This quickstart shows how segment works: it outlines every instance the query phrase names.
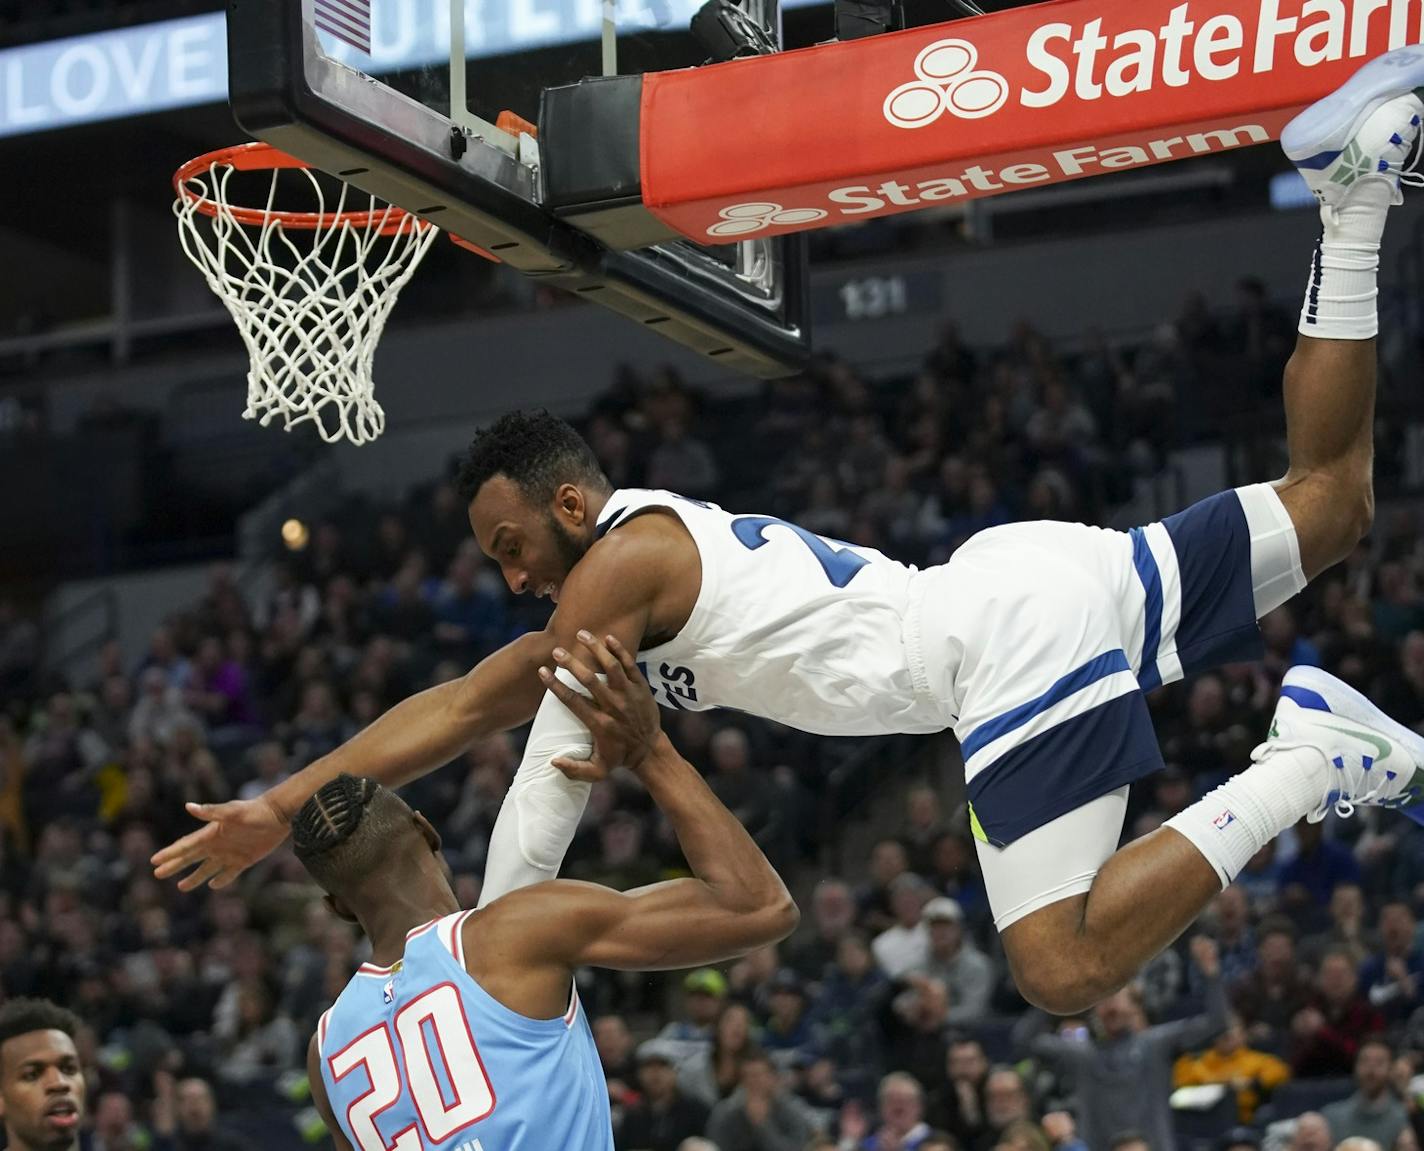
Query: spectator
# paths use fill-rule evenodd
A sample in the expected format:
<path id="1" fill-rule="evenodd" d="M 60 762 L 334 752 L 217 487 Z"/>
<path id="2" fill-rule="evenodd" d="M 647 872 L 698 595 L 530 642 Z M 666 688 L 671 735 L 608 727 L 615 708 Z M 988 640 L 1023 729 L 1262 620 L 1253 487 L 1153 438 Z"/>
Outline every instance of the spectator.
<path id="1" fill-rule="evenodd" d="M 927 1113 L 934 1125 L 952 1133 L 965 1149 L 977 1146 L 987 1128 L 985 1084 L 989 1077 L 990 1065 L 982 1046 L 976 1039 L 960 1037 L 951 1040 L 946 1060 L 945 1077 L 928 1102 Z"/>
<path id="2" fill-rule="evenodd" d="M 925 966 L 929 957 L 929 929 L 922 917 L 923 910 L 933 892 L 920 877 L 912 873 L 901 873 L 890 884 L 891 908 L 895 923 L 873 939 L 872 951 L 881 970 L 893 979 Z"/>
<path id="3" fill-rule="evenodd" d="M 1320 1112 L 1305 1112 L 1296 1119 L 1291 1137 L 1290 1151 L 1332 1151 L 1332 1133 L 1329 1123 Z"/>
<path id="4" fill-rule="evenodd" d="M 1309 983 L 1303 976 L 1296 958 L 1294 929 L 1286 919 L 1263 920 L 1259 934 L 1259 968 L 1237 986 L 1234 998 L 1237 1009 L 1247 1024 L 1249 1041 L 1274 1050 L 1284 1047 L 1294 1019 L 1307 1006 L 1312 993 Z"/>
<path id="5" fill-rule="evenodd" d="M 945 1064 L 947 1055 L 950 999 L 948 989 L 942 981 L 932 977 L 911 973 L 890 986 L 891 997 L 880 1017 L 888 1066 L 892 1069 L 908 1071 L 922 1083 L 936 1080 Z"/>
<path id="6" fill-rule="evenodd" d="M 1006 1131 L 1016 1123 L 1033 1122 L 1032 1099 L 1025 1083 L 1019 1072 L 1011 1068 L 1000 1067 L 991 1071 L 984 1082 L 984 1125 L 974 1146 L 975 1151 L 987 1151 L 997 1145 Z"/>
<path id="7" fill-rule="evenodd" d="M 1187 1054 L 1178 1059 L 1173 1071 L 1173 1084 L 1177 1087 L 1210 1084 L 1227 1084 L 1236 1094 L 1239 1118 L 1242 1124 L 1249 1125 L 1253 1120 L 1256 1109 L 1272 1091 L 1290 1078 L 1290 1067 L 1278 1057 L 1247 1047 L 1244 1024 L 1238 1014 L 1231 1013 L 1227 1026 L 1215 1039 L 1211 1047 L 1198 1054 Z"/>
<path id="8" fill-rule="evenodd" d="M 152 1141 L 152 1135 L 136 1121 L 132 1103 L 127 1095 L 118 1091 L 106 1091 L 99 1096 L 94 1109 L 94 1123 L 90 1144 L 94 1151 L 146 1151 Z"/>
<path id="9" fill-rule="evenodd" d="M 1328 952 L 1321 962 L 1316 982 L 1316 992 L 1309 1005 L 1298 1012 L 1292 1022 L 1292 1064 L 1295 1074 L 1301 1076 L 1349 1075 L 1362 1040 L 1383 1030 L 1383 1017 L 1358 993 L 1358 973 L 1346 952 Z"/>
<path id="10" fill-rule="evenodd" d="M 216 635 L 209 635 L 200 643 L 184 697 L 185 705 L 211 729 L 252 726 L 257 719 L 246 669 L 224 651 L 223 643 Z"/>
<path id="11" fill-rule="evenodd" d="M 217 1119 L 216 1101 L 210 1083 L 199 1077 L 184 1078 L 170 1087 L 171 1075 L 160 1073 L 159 1099 L 155 1104 L 155 1127 L 158 1134 L 171 1140 L 174 1151 L 250 1151 L 248 1143 L 224 1129 Z M 160 1104 L 165 1113 L 163 1119 L 159 1119 Z"/>
<path id="12" fill-rule="evenodd" d="M 1086 1146 L 1077 1134 L 1076 1123 L 1071 1114 L 1065 1111 L 1045 1113 L 1041 1126 L 1042 1132 L 1049 1147 L 1056 1151 L 1087 1151 Z"/>
<path id="13" fill-rule="evenodd" d="M 238 798 L 244 800 L 255 799 L 286 779 L 289 773 L 286 752 L 278 741 L 267 741 L 252 749 L 250 756 L 255 776 L 238 789 Z"/>
<path id="14" fill-rule="evenodd" d="M 678 1144 L 706 1130 L 710 1110 L 701 1101 L 684 1095 L 678 1087 L 676 1065 L 677 1053 L 670 1045 L 655 1040 L 643 1043 L 636 1052 L 637 1076 L 642 1098 L 625 1109 L 615 1145 L 619 1151 L 676 1151 Z"/>
<path id="15" fill-rule="evenodd" d="M 1383 1040 L 1369 1039 L 1361 1043 L 1354 1065 L 1355 1093 L 1345 1100 L 1327 1105 L 1321 1111 L 1335 1138 L 1360 1137 L 1373 1140 L 1382 1147 L 1391 1148 L 1409 1122 L 1408 1112 L 1391 1087 L 1389 1078 L 1393 1052 Z"/>
<path id="16" fill-rule="evenodd" d="M 273 1075 L 298 1066 L 300 1038 L 292 1020 L 278 1013 L 273 995 L 263 980 L 248 980 L 238 988 L 236 1014 L 229 1024 L 220 1019 L 213 1036 L 219 1041 L 221 1054 L 219 1074 L 225 1081 L 237 1084 L 250 1082 L 262 1075 Z"/>
<path id="17" fill-rule="evenodd" d="M 684 1011 L 687 1018 L 667 1023 L 657 1037 L 665 1043 L 674 1045 L 680 1061 L 696 1051 L 708 1049 L 713 1042 L 716 1025 L 726 1003 L 727 983 L 722 973 L 712 968 L 702 968 L 690 972 L 683 978 Z"/>
<path id="18" fill-rule="evenodd" d="M 445 580 L 436 594 L 433 605 L 434 621 L 433 637 L 440 651 L 464 665 L 475 662 L 479 652 L 498 646 L 505 629 L 504 598 L 492 589 L 480 584 L 481 555 L 472 540 L 461 542 L 449 566 Z"/>
<path id="19" fill-rule="evenodd" d="M 1154 1151 L 1152 1143 L 1141 1133 L 1136 1131 L 1129 1130 L 1116 1133 L 1107 1144 L 1109 1151 Z"/>
<path id="20" fill-rule="evenodd" d="M 804 979 L 812 981 L 820 979 L 827 967 L 835 961 L 841 939 L 854 929 L 856 910 L 854 897 L 850 887 L 841 880 L 829 878 L 820 881 L 813 891 L 811 903 L 811 932 L 791 947 L 787 957 L 788 964 Z"/>
<path id="21" fill-rule="evenodd" d="M 741 1063 L 740 1085 L 734 1093 L 714 1107 L 707 1125 L 707 1135 L 721 1151 L 801 1151 L 812 1135 L 812 1128 L 800 1109 L 785 1092 L 774 1064 L 764 1052 L 751 1051 L 744 1056 Z"/>
<path id="22" fill-rule="evenodd" d="M 771 981 L 768 987 L 768 1009 L 760 1040 L 762 1049 L 775 1055 L 793 1056 L 799 1051 L 810 1048 L 812 1040 L 812 1028 L 807 1009 L 808 1004 L 806 991 L 796 973 L 788 968 L 782 968 Z"/>
<path id="23" fill-rule="evenodd" d="M 933 844 L 946 830 L 943 821 L 939 792 L 930 785 L 920 785 L 911 789 L 906 796 L 906 815 L 902 838 L 910 852 L 912 868 L 924 874 L 931 866 L 930 854 Z"/>
<path id="24" fill-rule="evenodd" d="M 1316 967 L 1327 950 L 1335 949 L 1345 951 L 1356 964 L 1362 964 L 1377 944 L 1366 923 L 1366 908 L 1363 889 L 1356 883 L 1341 883 L 1336 886 L 1330 898 L 1329 907 L 1331 926 L 1326 932 L 1311 936 L 1302 941 L 1300 952 L 1305 963 Z"/>
<path id="25" fill-rule="evenodd" d="M 1379 931 L 1381 951 L 1365 961 L 1360 972 L 1360 981 L 1371 1005 L 1381 1011 L 1387 1023 L 1398 1023 L 1408 1018 L 1421 1004 L 1421 982 L 1424 978 L 1424 955 L 1415 944 L 1416 920 L 1409 906 L 1401 902 L 1391 902 L 1382 907 L 1379 917 Z"/>
<path id="26" fill-rule="evenodd" d="M 1231 1129 L 1217 1141 L 1215 1151 L 1261 1151 L 1261 1136 L 1254 1128 L 1242 1126 Z"/>
<path id="27" fill-rule="evenodd" d="M 866 1151 L 917 1151 L 929 1138 L 931 1130 L 924 1120 L 924 1096 L 920 1082 L 911 1075 L 901 1072 L 893 1072 L 882 1078 L 877 1091 L 878 1121 L 875 1129 L 863 1145 Z"/>
<path id="28" fill-rule="evenodd" d="M 862 936 L 851 932 L 840 939 L 835 962 L 826 969 L 811 1014 L 812 1025 L 821 1047 L 846 1057 L 864 1057 L 875 1051 L 875 1009 L 887 980 L 876 967 L 868 945 Z"/>
<path id="29" fill-rule="evenodd" d="M 776 863 L 784 858 L 786 824 L 782 816 L 777 789 L 766 771 L 752 769 L 749 741 L 745 732 L 738 727 L 724 727 L 713 736 L 708 747 L 713 765 L 707 781 L 714 794 L 733 812 L 771 860 Z"/>
<path id="30" fill-rule="evenodd" d="M 942 981 L 949 991 L 951 1005 L 948 1017 L 950 1024 L 961 1025 L 976 1022 L 986 1014 L 996 981 L 993 963 L 966 937 L 963 912 L 958 902 L 947 897 L 935 897 L 925 905 L 921 917 L 928 930 L 928 960 L 919 971 Z"/>
<path id="31" fill-rule="evenodd" d="M 1192 957 L 1206 987 L 1206 1014 L 1149 1028 L 1134 990 L 1126 987 L 1093 1009 L 1102 1038 L 1096 1042 L 1056 1035 L 1042 1035 L 1033 1041 L 1033 1050 L 1063 1067 L 1078 1085 L 1079 1121 L 1084 1142 L 1091 1148 L 1106 1145 L 1113 1134 L 1128 1129 L 1142 1130 L 1151 1146 L 1161 1151 L 1173 1151 L 1174 1143 L 1168 1100 L 1174 1059 L 1181 1052 L 1221 1032 L 1226 1026 L 1228 1012 L 1215 943 L 1204 935 L 1191 940 Z"/>
<path id="32" fill-rule="evenodd" d="M 1342 845 L 1324 838 L 1324 824 L 1306 818 L 1296 824 L 1294 829 L 1298 848 L 1296 857 L 1282 869 L 1279 879 L 1283 904 L 1289 908 L 1328 905 L 1338 884 L 1359 884 L 1361 880 L 1360 869 L 1350 851 Z"/>
<path id="33" fill-rule="evenodd" d="M 578 861 L 568 869 L 569 877 L 614 888 L 619 891 L 628 891 L 658 881 L 660 870 L 655 859 L 644 850 L 644 828 L 641 820 L 631 812 L 621 810 L 610 813 L 598 827 L 600 853 L 597 858 Z"/>
<path id="34" fill-rule="evenodd" d="M 894 839 L 882 839 L 873 846 L 869 862 L 869 881 L 857 893 L 858 916 L 861 928 L 873 936 L 891 927 L 896 922 L 891 910 L 890 887 L 894 880 L 909 870 L 909 858 L 904 844 Z"/>
<path id="35" fill-rule="evenodd" d="M 679 1068 L 679 1085 L 685 1093 L 711 1107 L 729 1096 L 741 1081 L 741 1063 L 755 1048 L 751 1013 L 745 1005 L 733 1002 L 725 1004 L 715 1027 L 714 1039 L 710 1047 L 696 1052 L 683 1061 Z"/>
<path id="36" fill-rule="evenodd" d="M 1250 976 L 1257 964 L 1257 940 L 1251 926 L 1250 905 L 1244 887 L 1234 884 L 1225 888 L 1213 902 L 1211 912 L 1220 959 L 1223 984 L 1230 989 Z"/>
<path id="37" fill-rule="evenodd" d="M 592 1029 L 595 1043 L 607 1086 L 614 1119 L 615 1132 L 619 1130 L 627 1108 L 637 1103 L 635 1043 L 624 1019 L 618 1015 L 606 1015 L 595 1018 Z"/>
<path id="38" fill-rule="evenodd" d="M 719 482 L 719 471 L 715 457 L 707 444 L 689 434 L 685 420 L 678 418 L 671 418 L 663 422 L 659 430 L 660 442 L 648 458 L 647 485 L 655 489 L 668 488 L 696 498 L 707 498 L 715 495 Z"/>

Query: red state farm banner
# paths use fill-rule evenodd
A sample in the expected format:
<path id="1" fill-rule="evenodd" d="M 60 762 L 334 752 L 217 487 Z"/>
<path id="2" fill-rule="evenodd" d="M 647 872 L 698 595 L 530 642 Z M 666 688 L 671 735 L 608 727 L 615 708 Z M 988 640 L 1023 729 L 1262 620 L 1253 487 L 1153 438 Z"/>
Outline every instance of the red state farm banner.
<path id="1" fill-rule="evenodd" d="M 1031 7 L 771 56 L 644 76 L 641 115 L 642 194 L 645 205 L 672 228 L 701 243 L 803 230 L 1199 155 L 1274 139 L 1295 112 L 1338 85 L 1366 60 L 1402 44 L 1424 42 L 1423 0 L 1053 0 Z"/>

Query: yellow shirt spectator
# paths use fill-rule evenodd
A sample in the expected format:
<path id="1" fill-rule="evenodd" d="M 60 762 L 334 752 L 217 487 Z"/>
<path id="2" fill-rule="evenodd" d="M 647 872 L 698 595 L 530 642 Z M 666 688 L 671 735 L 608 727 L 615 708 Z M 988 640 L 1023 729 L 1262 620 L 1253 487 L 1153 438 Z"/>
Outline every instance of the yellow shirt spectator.
<path id="1" fill-rule="evenodd" d="M 1182 1055 L 1174 1065 L 1174 1087 L 1216 1084 L 1230 1085 L 1236 1092 L 1240 1122 L 1250 1124 L 1265 1095 L 1290 1078 L 1290 1067 L 1278 1057 L 1248 1048 L 1241 1019 L 1233 1013 L 1227 1028 L 1214 1042 L 1212 1047 L 1200 1053 Z"/>

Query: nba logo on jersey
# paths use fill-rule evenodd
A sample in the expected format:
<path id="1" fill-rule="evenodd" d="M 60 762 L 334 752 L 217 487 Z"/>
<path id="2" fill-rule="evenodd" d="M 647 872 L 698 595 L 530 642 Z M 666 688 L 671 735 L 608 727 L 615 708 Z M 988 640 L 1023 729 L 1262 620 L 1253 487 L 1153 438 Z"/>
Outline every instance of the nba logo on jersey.
<path id="1" fill-rule="evenodd" d="M 383 1002 L 388 1005 L 394 1002 L 395 997 L 394 982 L 393 978 L 385 983 L 383 987 Z"/>

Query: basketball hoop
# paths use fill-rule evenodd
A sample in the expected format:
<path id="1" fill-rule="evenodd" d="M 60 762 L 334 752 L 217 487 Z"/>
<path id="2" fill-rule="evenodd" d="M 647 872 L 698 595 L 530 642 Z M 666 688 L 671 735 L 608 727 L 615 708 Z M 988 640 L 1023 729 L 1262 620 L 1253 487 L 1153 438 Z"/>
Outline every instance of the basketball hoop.
<path id="1" fill-rule="evenodd" d="M 182 247 L 236 321 L 250 358 L 247 404 L 242 416 L 267 425 L 280 416 L 286 429 L 311 421 L 326 442 L 368 443 L 382 433 L 385 414 L 373 394 L 373 357 L 385 323 L 399 295 L 438 233 L 437 227 L 342 182 L 335 196 L 308 165 L 264 143 L 250 143 L 208 153 L 184 164 L 174 175 L 175 209 Z M 271 172 L 264 207 L 243 207 L 233 201 L 228 187 L 235 173 Z M 289 198 L 296 171 L 304 177 L 316 210 L 296 211 L 274 208 L 279 196 Z"/>

